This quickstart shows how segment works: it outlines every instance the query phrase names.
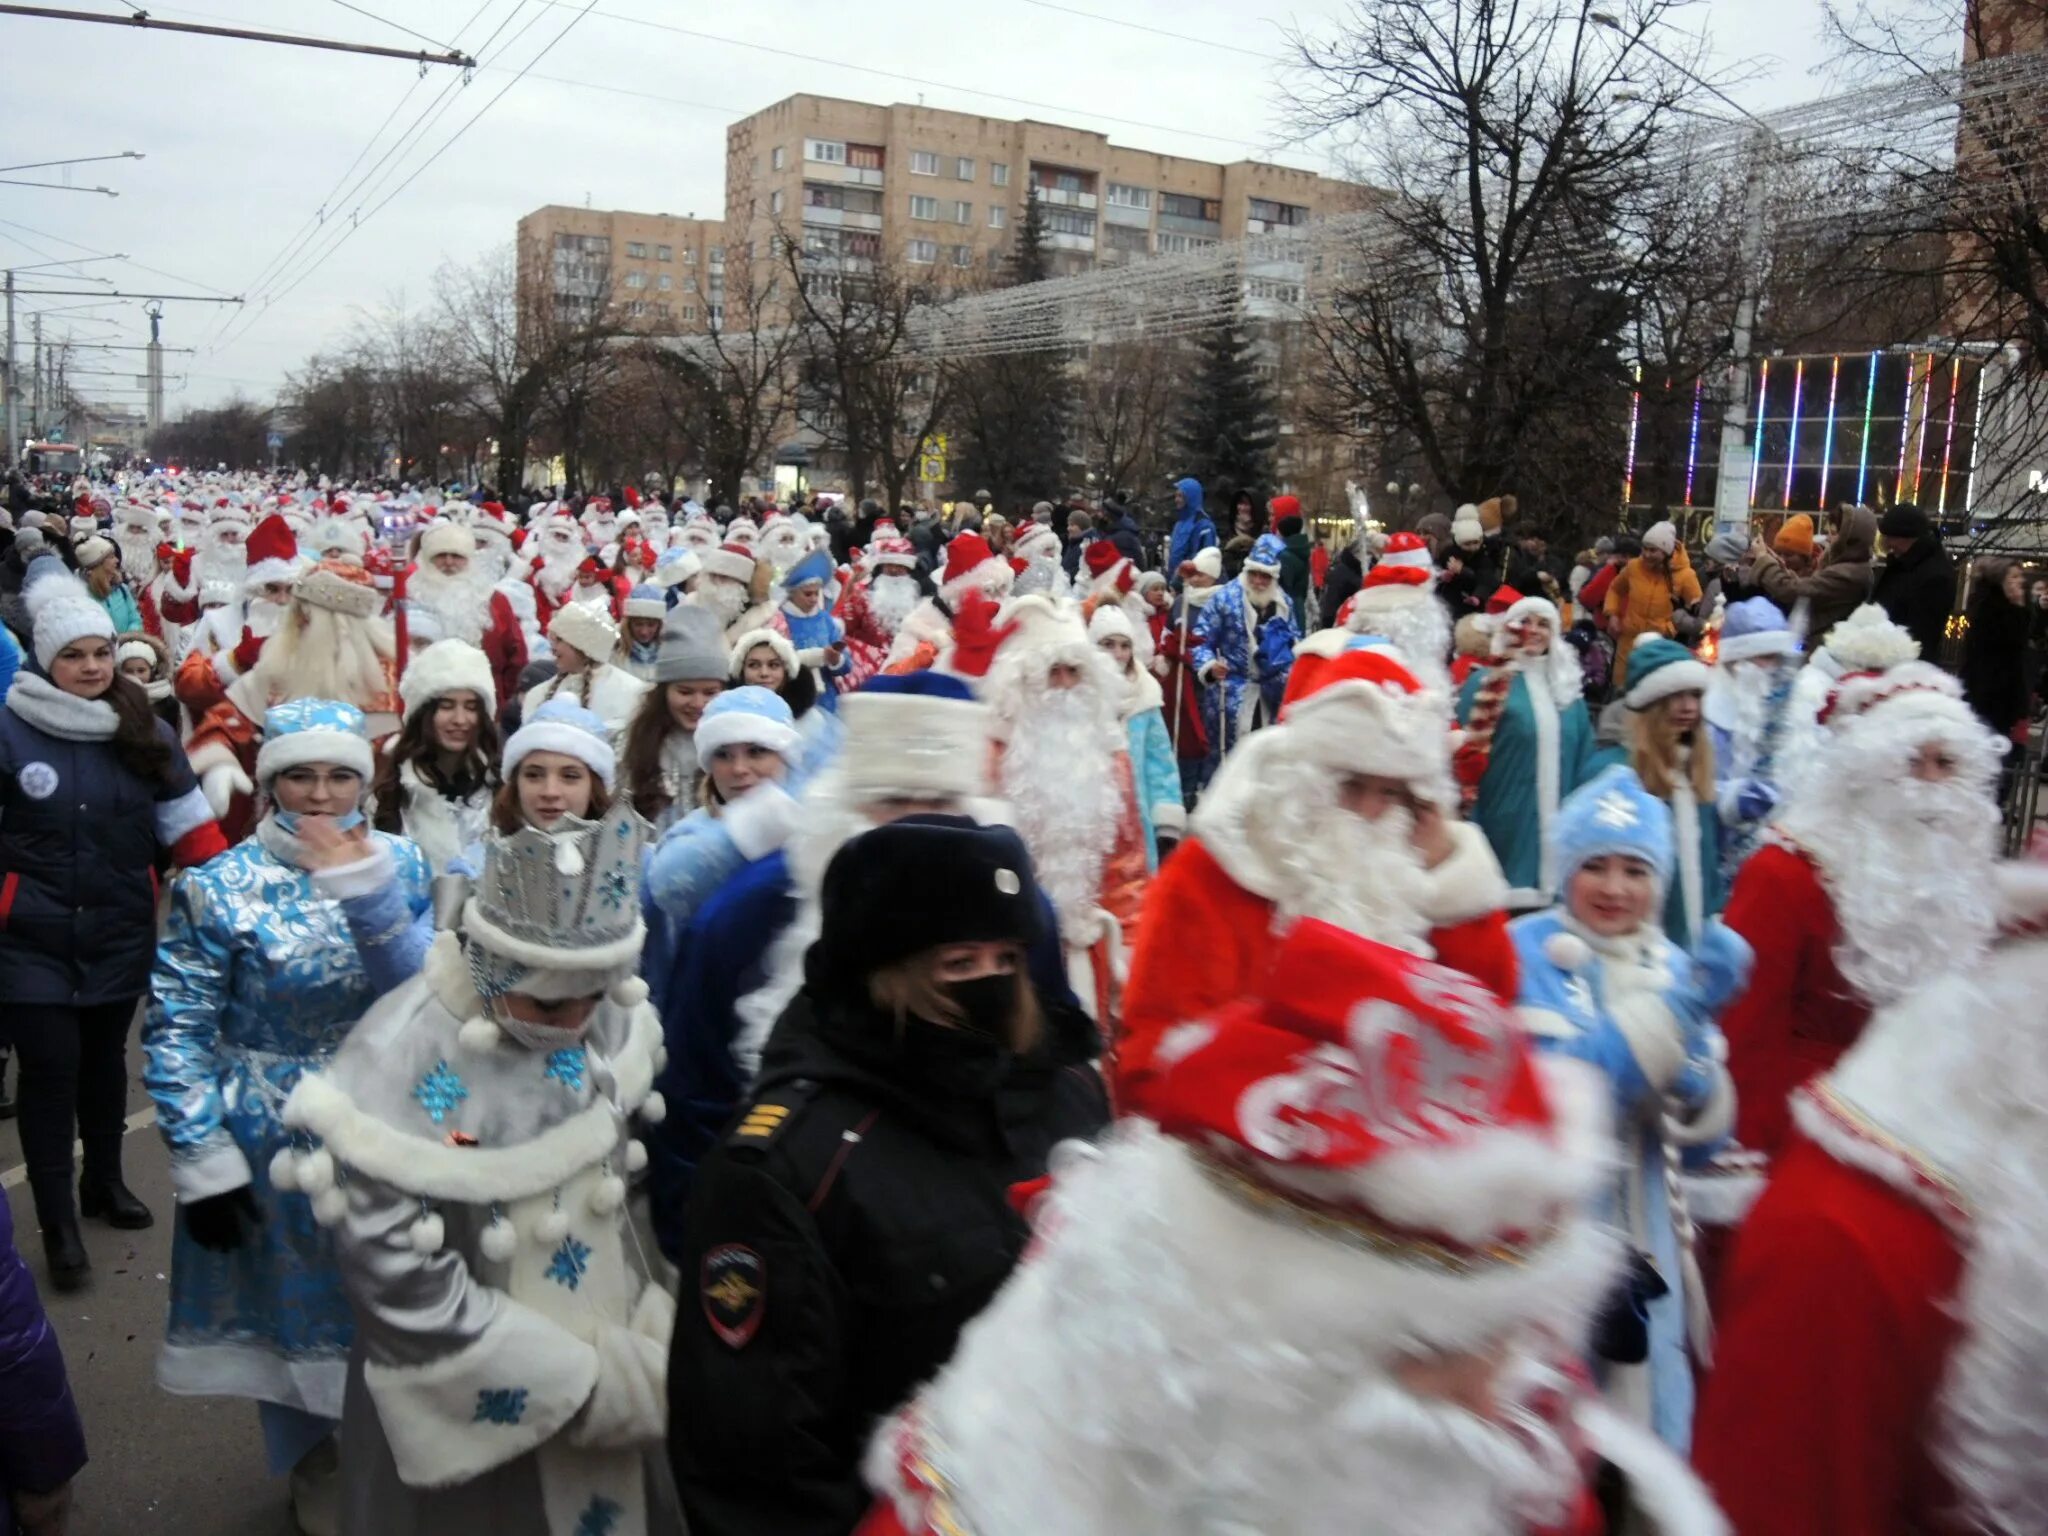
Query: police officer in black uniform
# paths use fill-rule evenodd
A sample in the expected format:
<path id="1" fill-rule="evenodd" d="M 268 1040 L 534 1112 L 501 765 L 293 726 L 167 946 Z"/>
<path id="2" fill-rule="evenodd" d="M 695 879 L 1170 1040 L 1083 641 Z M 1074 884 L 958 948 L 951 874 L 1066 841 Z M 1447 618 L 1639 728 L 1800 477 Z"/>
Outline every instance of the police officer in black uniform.
<path id="1" fill-rule="evenodd" d="M 961 1329 L 991 1300 L 1022 1252 L 1029 1233 L 1010 1198 L 1012 1187 L 1040 1177 L 1057 1142 L 1099 1134 L 1110 1118 L 1093 1023 L 1070 1000 L 1045 999 L 1027 980 L 1023 955 L 1045 919 L 1026 850 L 1014 832 L 955 816 L 915 816 L 855 837 L 826 871 L 821 936 L 806 958 L 806 984 L 778 1026 L 750 1101 L 697 1172 L 686 1223 L 681 1296 L 669 1370 L 671 1456 L 692 1536 L 848 1536 L 869 1507 L 859 1465 L 871 1427 L 949 1358 Z"/>

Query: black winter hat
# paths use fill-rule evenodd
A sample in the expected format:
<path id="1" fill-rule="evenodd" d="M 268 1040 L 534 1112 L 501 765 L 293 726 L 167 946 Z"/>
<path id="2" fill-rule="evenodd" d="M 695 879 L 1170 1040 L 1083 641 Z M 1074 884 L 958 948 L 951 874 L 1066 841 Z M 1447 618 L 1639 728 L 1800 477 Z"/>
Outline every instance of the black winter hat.
<path id="1" fill-rule="evenodd" d="M 1900 501 L 1885 512 L 1879 524 L 1879 532 L 1890 538 L 1922 539 L 1930 534 L 1930 524 L 1926 514 L 1913 503 Z"/>
<path id="2" fill-rule="evenodd" d="M 1029 855 L 1018 834 L 1006 827 L 981 825 L 965 817 L 927 813 L 888 823 L 851 839 L 832 859 L 822 884 L 822 932 L 806 956 L 806 981 L 814 989 L 847 987 L 876 970 L 923 950 L 944 944 L 991 941 L 1030 944 L 1040 936 L 1041 904 Z"/>

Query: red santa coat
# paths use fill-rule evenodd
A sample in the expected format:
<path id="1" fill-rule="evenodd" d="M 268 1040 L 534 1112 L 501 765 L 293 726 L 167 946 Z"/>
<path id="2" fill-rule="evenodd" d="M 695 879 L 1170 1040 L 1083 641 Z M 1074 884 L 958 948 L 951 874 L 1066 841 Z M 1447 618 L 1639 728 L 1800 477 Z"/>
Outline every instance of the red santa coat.
<path id="1" fill-rule="evenodd" d="M 1776 840 L 1761 846 L 1739 871 L 1722 921 L 1751 944 L 1756 959 L 1748 988 L 1722 1021 L 1738 1106 L 1737 1139 L 1747 1149 L 1773 1155 L 1785 1139 L 1789 1124 L 1788 1097 L 1796 1088 L 1831 1069 L 1864 1030 L 1870 1007 L 1840 974 L 1833 954 L 1841 936 L 1833 904 L 1810 854 Z"/>
<path id="2" fill-rule="evenodd" d="M 1276 950 L 1271 931 L 1275 904 L 1235 882 L 1197 831 L 1153 876 L 1140 915 L 1125 995 L 1117 1074 L 1119 1085 L 1133 1085 L 1148 1075 L 1161 1034 L 1179 1024 L 1197 1019 L 1261 987 Z M 1434 874 L 1430 940 L 1440 963 L 1472 975 L 1501 997 L 1517 995 L 1518 969 L 1503 910 L 1507 885 L 1478 828 L 1460 823 L 1451 829 L 1457 849 Z"/>
<path id="3" fill-rule="evenodd" d="M 835 611 L 845 627 L 845 646 L 851 669 L 841 681 L 841 691 L 853 691 L 882 669 L 894 640 L 894 635 L 885 630 L 875 616 L 868 600 L 869 584 L 866 579 L 847 584 Z"/>
<path id="4" fill-rule="evenodd" d="M 1203 720 L 1199 684 L 1190 660 L 1193 642 L 1188 632 L 1167 622 L 1168 614 L 1156 612 L 1151 621 L 1156 657 L 1154 672 L 1162 680 L 1163 714 L 1178 760 L 1200 760 L 1209 757 L 1210 745 Z"/>
<path id="5" fill-rule="evenodd" d="M 1957 1326 L 1946 1310 L 1964 1267 L 1955 1237 L 1929 1204 L 1840 1159 L 1795 1130 L 1774 1165 L 1771 1182 L 1742 1227 L 1717 1297 L 1716 1359 L 1700 1402 L 1694 1430 L 1694 1460 L 1739 1536 L 1929 1536 L 1947 1530 L 1948 1486 L 1928 1455 L 1932 1410 Z"/>

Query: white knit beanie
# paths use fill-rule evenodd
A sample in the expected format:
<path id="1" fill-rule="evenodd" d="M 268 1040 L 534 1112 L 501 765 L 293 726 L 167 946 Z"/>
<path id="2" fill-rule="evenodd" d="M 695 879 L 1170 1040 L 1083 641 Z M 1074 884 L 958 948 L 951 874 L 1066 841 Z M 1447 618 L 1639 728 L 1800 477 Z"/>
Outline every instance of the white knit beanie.
<path id="1" fill-rule="evenodd" d="M 97 636 L 112 642 L 118 633 L 112 617 L 78 578 L 60 569 L 24 587 L 24 600 L 32 619 L 32 646 L 40 668 L 47 674 L 55 658 L 67 646 L 82 638 Z"/>
<path id="2" fill-rule="evenodd" d="M 619 633 L 607 615 L 588 604 L 571 601 L 556 610 L 548 627 L 549 638 L 566 644 L 581 652 L 594 664 L 609 663 L 617 651 Z"/>
<path id="3" fill-rule="evenodd" d="M 476 694 L 485 718 L 492 717 L 495 707 L 495 682 L 488 657 L 476 646 L 453 638 L 437 640 L 409 660 L 399 684 L 404 717 L 408 721 L 422 708 L 448 693 L 466 690 Z"/>

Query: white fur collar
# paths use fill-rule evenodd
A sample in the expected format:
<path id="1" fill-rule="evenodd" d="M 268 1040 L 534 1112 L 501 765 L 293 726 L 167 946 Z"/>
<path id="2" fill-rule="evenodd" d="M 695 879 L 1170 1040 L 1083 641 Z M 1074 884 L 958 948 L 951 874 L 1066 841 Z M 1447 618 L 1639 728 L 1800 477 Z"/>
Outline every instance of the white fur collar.
<path id="1" fill-rule="evenodd" d="M 1120 710 L 1120 717 L 1127 722 L 1150 709 L 1163 708 L 1163 692 L 1159 683 L 1143 666 L 1137 666 L 1124 677 L 1128 685 Z"/>
<path id="2" fill-rule="evenodd" d="M 26 723 L 47 735 L 70 741 L 102 741 L 112 739 L 118 728 L 118 717 L 112 706 L 103 699 L 86 699 L 63 691 L 39 674 L 23 670 L 17 671 L 6 697 L 7 708 Z"/>

